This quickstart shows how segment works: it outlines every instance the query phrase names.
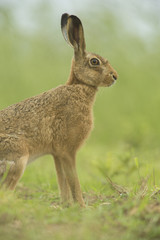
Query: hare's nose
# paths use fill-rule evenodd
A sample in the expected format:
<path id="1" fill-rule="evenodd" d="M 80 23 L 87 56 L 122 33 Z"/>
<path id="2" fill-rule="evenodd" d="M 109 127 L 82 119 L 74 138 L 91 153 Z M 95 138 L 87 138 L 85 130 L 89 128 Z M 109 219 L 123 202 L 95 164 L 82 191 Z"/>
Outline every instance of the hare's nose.
<path id="1" fill-rule="evenodd" d="M 113 75 L 111 76 L 115 79 L 113 80 L 117 80 L 117 76 Z"/>
<path id="2" fill-rule="evenodd" d="M 112 72 L 110 72 L 110 74 L 114 80 L 117 80 L 118 77 L 117 74 L 116 74 Z"/>

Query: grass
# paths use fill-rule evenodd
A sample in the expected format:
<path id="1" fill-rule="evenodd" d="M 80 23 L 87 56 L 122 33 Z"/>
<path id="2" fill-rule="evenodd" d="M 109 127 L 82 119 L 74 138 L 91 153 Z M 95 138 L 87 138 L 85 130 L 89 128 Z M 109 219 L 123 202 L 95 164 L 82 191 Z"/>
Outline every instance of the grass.
<path id="1" fill-rule="evenodd" d="M 99 149 L 99 153 L 93 148 L 85 146 L 78 156 L 78 171 L 83 191 L 83 195 L 86 203 L 86 208 L 82 209 L 78 206 L 74 205 L 68 208 L 62 208 L 59 197 L 55 172 L 52 159 L 49 157 L 42 158 L 28 166 L 23 177 L 19 183 L 15 192 L 8 192 L 0 191 L 0 233 L 1 239 L 40 239 L 87 239 L 130 239 L 159 239 L 160 235 L 160 230 L 159 226 L 160 220 L 160 191 L 158 179 L 157 179 L 160 166 L 157 160 L 156 171 L 155 168 L 155 163 L 147 167 L 147 163 L 151 160 L 143 156 L 135 158 L 135 151 L 131 150 L 123 151 L 117 150 L 117 153 L 111 152 L 105 156 L 106 152 L 105 148 Z M 104 156 L 98 162 L 100 151 Z"/>
<path id="2" fill-rule="evenodd" d="M 95 24 L 91 25 L 92 19 L 84 23 L 88 48 L 108 58 L 118 72 L 119 79 L 113 88 L 99 90 L 94 108 L 95 122 L 95 128 L 90 138 L 78 154 L 77 161 L 77 166 L 84 197 L 86 204 L 86 208 L 82 209 L 75 205 L 68 208 L 61 208 L 56 177 L 53 160 L 50 156 L 43 157 L 28 166 L 14 193 L 0 190 L 0 240 L 11 240 L 15 239 L 34 240 L 50 239 L 75 240 L 104 240 L 130 240 L 134 239 L 143 240 L 160 240 L 160 181 L 159 177 L 160 167 L 160 152 L 159 148 L 160 134 L 160 126 L 159 122 L 160 116 L 159 108 L 160 102 L 159 60 L 160 50 L 159 45 L 160 37 L 157 33 L 156 39 L 152 38 L 151 46 L 147 48 L 144 42 L 138 36 L 134 36 L 124 30 L 121 22 L 116 20 L 113 16 L 105 14 L 105 10 L 99 19 L 101 23 L 94 32 Z M 46 31 L 44 35 L 44 26 L 30 35 L 20 31 L 12 19 L 10 12 L 6 10 L 3 16 L 3 11 L 0 12 L 2 20 L 0 27 L 0 109 L 26 98 L 61 84 L 65 82 L 69 73 L 72 50 L 64 42 L 63 37 L 59 38 L 60 31 L 48 36 Z"/>

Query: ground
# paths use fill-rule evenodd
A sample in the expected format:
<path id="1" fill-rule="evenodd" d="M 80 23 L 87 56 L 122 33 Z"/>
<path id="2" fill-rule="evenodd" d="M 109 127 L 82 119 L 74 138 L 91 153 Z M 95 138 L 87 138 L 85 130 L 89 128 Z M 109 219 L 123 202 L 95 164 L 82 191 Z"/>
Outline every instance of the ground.
<path id="1" fill-rule="evenodd" d="M 38 160 L 28 166 L 23 177 L 19 183 L 14 193 L 0 190 L 0 235 L 2 240 L 17 239 L 31 240 L 52 239 L 63 239 L 68 240 L 72 239 L 87 240 L 102 239 L 106 240 L 119 239 L 127 240 L 138 239 L 160 239 L 160 189 L 157 185 L 158 161 L 148 166 L 149 158 L 152 154 L 150 150 L 145 155 L 138 151 L 131 150 L 121 151 L 118 149 L 116 153 L 112 152 L 108 153 L 102 146 L 97 152 L 97 149 L 85 146 L 83 150 L 79 153 L 77 161 L 79 175 L 86 204 L 86 208 L 80 208 L 77 204 L 67 208 L 63 208 L 60 202 L 53 161 L 49 156 Z M 157 152 L 156 156 L 158 156 L 158 150 L 153 152 Z"/>

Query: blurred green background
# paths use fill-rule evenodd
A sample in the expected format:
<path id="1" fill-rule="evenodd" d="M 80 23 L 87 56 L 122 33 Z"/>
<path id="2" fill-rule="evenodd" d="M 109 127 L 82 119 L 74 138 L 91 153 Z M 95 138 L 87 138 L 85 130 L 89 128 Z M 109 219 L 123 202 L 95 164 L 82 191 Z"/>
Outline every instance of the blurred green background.
<path id="1" fill-rule="evenodd" d="M 160 139 L 160 95 L 159 91 L 160 87 L 160 19 L 159 15 L 160 5 L 158 1 L 109 1 L 95 1 L 85 0 L 80 3 L 77 1 L 44 1 L 40 0 L 34 1 L 0 1 L 0 109 L 24 99 L 65 83 L 69 75 L 71 58 L 73 54 L 73 50 L 66 44 L 61 33 L 60 24 L 61 14 L 65 12 L 72 14 L 77 14 L 82 21 L 84 28 L 87 47 L 88 51 L 96 52 L 109 60 L 111 64 L 117 71 L 119 75 L 117 83 L 111 88 L 99 90 L 94 108 L 95 124 L 95 128 L 88 142 L 89 145 L 97 145 L 114 146 L 125 145 L 137 148 L 143 146 L 146 148 L 158 147 Z"/>
<path id="2" fill-rule="evenodd" d="M 76 15 L 82 20 L 88 51 L 97 53 L 108 59 L 113 67 L 117 70 L 119 77 L 116 84 L 109 88 L 99 88 L 94 108 L 95 127 L 87 143 L 79 152 L 77 157 L 78 173 L 86 205 L 86 209 L 73 208 L 63 209 L 60 204 L 56 176 L 52 158 L 47 156 L 28 166 L 14 193 L 0 191 L 0 239 L 23 239 L 27 240 L 58 239 L 110 240 L 114 239 L 127 240 L 138 239 L 147 240 L 160 239 L 159 225 L 160 221 L 160 180 L 159 176 L 160 168 L 160 76 L 160 0 L 154 0 L 80 0 L 20 0 L 0 0 L 0 109 L 57 86 L 66 82 L 69 75 L 73 50 L 64 40 L 61 32 L 60 25 L 61 14 L 65 12 Z M 122 185 L 128 187 L 125 193 Z M 106 181 L 107 175 L 112 181 Z"/>

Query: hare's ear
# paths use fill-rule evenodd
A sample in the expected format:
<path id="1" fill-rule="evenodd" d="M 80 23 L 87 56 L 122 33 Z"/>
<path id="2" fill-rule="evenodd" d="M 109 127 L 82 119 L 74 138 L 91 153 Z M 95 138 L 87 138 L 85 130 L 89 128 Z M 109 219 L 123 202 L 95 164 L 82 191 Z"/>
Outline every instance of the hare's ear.
<path id="1" fill-rule="evenodd" d="M 62 32 L 65 39 L 74 49 L 75 53 L 75 56 L 82 55 L 84 55 L 85 51 L 85 42 L 83 28 L 82 24 L 79 18 L 73 15 L 69 16 L 68 14 L 64 14 L 62 15 L 61 24 Z"/>
<path id="2" fill-rule="evenodd" d="M 62 33 L 64 37 L 64 38 L 68 44 L 72 46 L 73 47 L 69 40 L 67 27 L 68 17 L 69 19 L 69 14 L 65 13 L 64 13 L 61 18 L 61 27 Z"/>

